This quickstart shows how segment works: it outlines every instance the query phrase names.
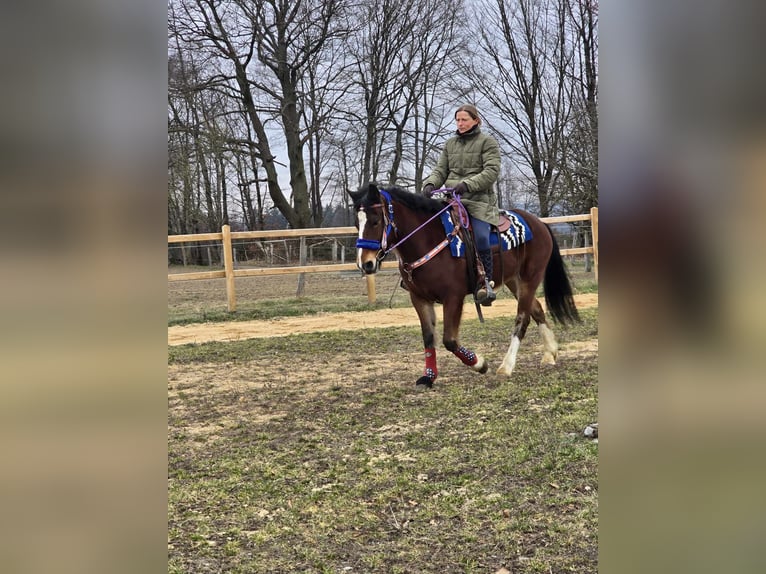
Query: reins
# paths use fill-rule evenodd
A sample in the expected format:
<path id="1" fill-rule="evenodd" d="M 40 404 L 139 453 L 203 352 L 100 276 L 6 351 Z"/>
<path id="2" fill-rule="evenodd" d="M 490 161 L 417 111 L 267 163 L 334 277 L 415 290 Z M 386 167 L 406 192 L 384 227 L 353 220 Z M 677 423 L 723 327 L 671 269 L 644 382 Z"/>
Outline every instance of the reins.
<path id="1" fill-rule="evenodd" d="M 376 259 L 381 262 L 389 253 L 404 243 L 415 234 L 452 207 L 457 206 L 461 226 L 466 228 L 468 219 L 467 211 L 460 200 L 460 195 L 452 193 L 452 188 L 443 188 L 431 193 L 451 192 L 451 199 L 445 206 L 393 245 L 387 246 L 389 234 L 397 228 L 394 221 L 393 201 L 389 193 L 385 190 L 379 190 L 380 195 L 386 200 L 381 203 L 372 205 L 362 209 L 382 208 L 386 229 L 380 241 L 358 238 L 356 244 L 356 248 L 369 249 L 378 249 Z M 409 276 L 412 271 L 428 261 L 446 247 L 451 239 L 459 232 L 456 225 L 451 234 L 431 250 L 413 263 L 399 263 Z"/>
<path id="2" fill-rule="evenodd" d="M 458 225 L 454 226 L 449 235 L 427 253 L 412 263 L 404 263 L 400 261 L 399 265 L 402 270 L 407 273 L 408 279 L 412 282 L 412 272 L 419 267 L 429 261 L 449 245 L 452 240 L 459 232 L 459 227 L 467 227 L 468 223 L 468 215 L 466 210 L 461 202 L 459 194 L 454 194 L 452 188 L 443 188 L 432 193 L 446 192 L 450 194 L 451 198 L 447 205 L 433 216 L 405 237 L 400 243 L 407 239 L 434 219 L 453 207 L 457 207 L 459 220 Z"/>

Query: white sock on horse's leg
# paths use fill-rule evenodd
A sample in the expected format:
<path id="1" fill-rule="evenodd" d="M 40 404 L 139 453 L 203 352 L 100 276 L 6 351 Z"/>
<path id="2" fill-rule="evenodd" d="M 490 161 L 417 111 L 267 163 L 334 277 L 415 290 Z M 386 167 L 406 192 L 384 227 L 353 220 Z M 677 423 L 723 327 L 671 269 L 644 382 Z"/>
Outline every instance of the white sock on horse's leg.
<path id="1" fill-rule="evenodd" d="M 497 374 L 503 374 L 510 376 L 512 373 L 515 366 L 517 354 L 520 346 L 520 340 L 518 336 L 514 335 L 508 350 L 501 364 L 497 370 Z"/>
<path id="2" fill-rule="evenodd" d="M 543 357 L 541 363 L 554 365 L 558 355 L 558 345 L 555 336 L 553 332 L 546 323 L 540 323 L 538 326 L 544 347 Z"/>

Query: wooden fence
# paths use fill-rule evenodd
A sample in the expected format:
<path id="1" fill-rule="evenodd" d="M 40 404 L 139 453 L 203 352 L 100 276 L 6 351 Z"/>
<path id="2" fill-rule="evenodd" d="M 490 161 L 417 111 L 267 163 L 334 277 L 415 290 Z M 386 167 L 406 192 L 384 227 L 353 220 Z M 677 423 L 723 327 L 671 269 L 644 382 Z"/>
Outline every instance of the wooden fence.
<path id="1" fill-rule="evenodd" d="M 283 230 L 231 232 L 229 225 L 223 225 L 221 233 L 211 233 L 167 236 L 169 244 L 209 241 L 221 241 L 223 248 L 224 270 L 168 274 L 168 281 L 183 281 L 222 278 L 226 280 L 228 310 L 234 312 L 236 307 L 235 277 L 332 272 L 356 270 L 356 263 L 306 265 L 306 238 L 326 236 L 356 236 L 358 232 L 355 227 L 314 228 Z M 302 264 L 297 266 L 240 269 L 234 269 L 232 241 L 242 239 L 276 239 L 301 238 L 299 258 Z M 593 245 L 588 247 L 561 249 L 561 255 L 571 255 L 592 254 L 594 259 L 594 268 L 596 280 L 598 280 L 598 208 L 592 208 L 589 214 L 549 217 L 541 219 L 549 224 L 587 221 L 591 222 Z M 366 275 L 368 300 L 372 304 L 376 299 L 374 275 Z"/>

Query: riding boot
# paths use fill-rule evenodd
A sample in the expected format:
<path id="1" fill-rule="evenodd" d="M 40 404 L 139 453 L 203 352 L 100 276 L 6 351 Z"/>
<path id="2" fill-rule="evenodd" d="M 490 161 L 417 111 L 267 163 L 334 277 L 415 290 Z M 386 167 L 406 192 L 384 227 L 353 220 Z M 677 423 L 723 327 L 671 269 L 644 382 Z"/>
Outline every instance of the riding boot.
<path id="1" fill-rule="evenodd" d="M 493 290 L 494 282 L 492 281 L 493 269 L 493 262 L 491 249 L 484 251 L 480 251 L 479 254 L 485 273 L 485 285 L 480 288 L 477 292 L 477 299 L 480 304 L 484 306 L 491 306 L 492 302 L 496 299 L 496 295 Z"/>

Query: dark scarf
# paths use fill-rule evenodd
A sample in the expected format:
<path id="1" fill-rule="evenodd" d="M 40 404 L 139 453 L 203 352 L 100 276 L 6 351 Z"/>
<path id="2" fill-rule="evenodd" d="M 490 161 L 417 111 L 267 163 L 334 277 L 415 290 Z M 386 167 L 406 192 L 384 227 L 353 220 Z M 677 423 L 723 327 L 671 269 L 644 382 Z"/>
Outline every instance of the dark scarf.
<path id="1" fill-rule="evenodd" d="M 471 129 L 466 132 L 461 134 L 461 133 L 456 130 L 456 135 L 460 138 L 469 138 L 474 136 L 480 133 L 480 128 L 479 124 L 475 124 Z"/>

